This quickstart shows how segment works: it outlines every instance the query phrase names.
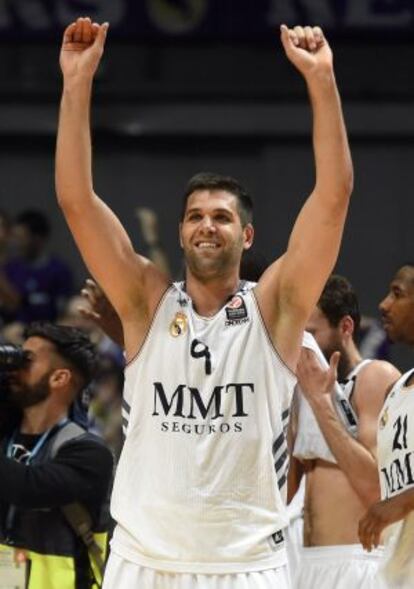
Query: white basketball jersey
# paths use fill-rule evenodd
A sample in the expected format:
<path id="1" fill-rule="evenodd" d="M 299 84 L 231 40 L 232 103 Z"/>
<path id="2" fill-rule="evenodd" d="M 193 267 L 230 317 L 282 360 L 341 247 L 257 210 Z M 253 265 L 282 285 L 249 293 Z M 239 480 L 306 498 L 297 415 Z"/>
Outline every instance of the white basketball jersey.
<path id="1" fill-rule="evenodd" d="M 225 573 L 257 571 L 285 564 L 282 529 L 287 525 L 285 499 L 288 457 L 285 435 L 291 399 L 296 379 L 274 350 L 265 329 L 251 285 L 241 290 L 213 317 L 203 318 L 196 313 L 182 285 L 174 284 L 163 297 L 146 340 L 138 355 L 126 368 L 123 413 L 126 439 L 117 471 L 112 501 L 112 515 L 118 523 L 111 548 L 123 557 L 144 566 L 166 571 L 204 573 Z"/>
<path id="2" fill-rule="evenodd" d="M 414 368 L 402 376 L 396 383 L 389 394 L 379 417 L 378 438 L 378 461 L 380 474 L 381 494 L 382 500 L 396 495 L 414 486 L 414 385 L 407 387 L 406 384 L 414 373 Z"/>
<path id="3" fill-rule="evenodd" d="M 387 398 L 379 418 L 378 437 L 378 460 L 382 499 L 388 499 L 414 487 L 414 384 L 406 386 L 414 372 L 414 368 L 402 376 L 393 387 Z M 414 515 L 412 511 L 406 518 L 386 528 L 385 533 L 386 552 L 384 562 L 383 573 L 390 587 L 397 587 L 403 589 L 409 589 L 413 588 L 414 568 Z"/>

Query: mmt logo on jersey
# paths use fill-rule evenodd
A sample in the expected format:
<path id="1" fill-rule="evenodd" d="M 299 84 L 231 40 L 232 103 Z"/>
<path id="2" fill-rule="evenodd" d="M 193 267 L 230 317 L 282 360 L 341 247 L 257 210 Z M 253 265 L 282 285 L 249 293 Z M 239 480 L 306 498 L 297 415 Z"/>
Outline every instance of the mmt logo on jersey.
<path id="1" fill-rule="evenodd" d="M 231 383 L 224 385 L 216 385 L 209 395 L 200 392 L 198 388 L 185 385 L 180 383 L 173 392 L 168 393 L 161 382 L 154 382 L 154 400 L 152 416 L 160 415 L 176 419 L 161 422 L 161 431 L 168 432 L 182 432 L 188 434 L 194 433 L 200 435 L 205 434 L 236 432 L 241 432 L 243 428 L 243 422 L 239 419 L 248 417 L 248 397 L 254 393 L 254 383 Z M 226 416 L 226 420 L 222 420 Z"/>

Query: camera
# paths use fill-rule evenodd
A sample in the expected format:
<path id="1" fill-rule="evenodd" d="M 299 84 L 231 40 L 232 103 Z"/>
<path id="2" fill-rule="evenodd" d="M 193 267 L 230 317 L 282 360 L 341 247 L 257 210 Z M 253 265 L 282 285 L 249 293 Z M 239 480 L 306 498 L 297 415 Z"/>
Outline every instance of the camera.
<path id="1" fill-rule="evenodd" d="M 8 377 L 11 372 L 23 368 L 29 360 L 29 353 L 20 347 L 9 344 L 0 345 L 0 399 L 4 399 L 7 394 L 8 384 Z"/>
<path id="2" fill-rule="evenodd" d="M 29 360 L 29 353 L 20 347 L 8 344 L 0 345 L 0 438 L 16 427 L 20 419 L 20 410 L 14 406 L 9 399 L 8 382 L 8 375 L 14 371 L 18 370 L 25 366 Z"/>
<path id="3" fill-rule="evenodd" d="M 0 375 L 5 372 L 17 370 L 25 366 L 29 359 L 29 355 L 27 351 L 23 350 L 21 347 L 8 344 L 0 345 Z"/>

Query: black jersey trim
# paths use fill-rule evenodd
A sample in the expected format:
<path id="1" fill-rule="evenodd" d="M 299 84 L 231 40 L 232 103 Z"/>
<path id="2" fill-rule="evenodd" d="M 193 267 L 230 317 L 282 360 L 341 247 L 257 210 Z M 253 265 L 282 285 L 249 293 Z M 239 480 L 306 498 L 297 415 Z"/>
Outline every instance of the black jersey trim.
<path id="1" fill-rule="evenodd" d="M 173 289 L 173 285 L 171 283 L 164 292 L 161 297 L 157 305 L 154 313 L 145 335 L 141 344 L 141 345 L 133 356 L 127 361 L 125 365 L 124 370 L 126 370 L 137 360 L 151 333 L 156 319 L 162 304 L 166 298 L 168 293 Z"/>
<path id="2" fill-rule="evenodd" d="M 253 296 L 253 298 L 261 323 L 263 329 L 266 335 L 269 344 L 274 353 L 275 353 L 276 357 L 282 365 L 284 367 L 285 367 L 289 374 L 294 377 L 297 382 L 297 377 L 296 375 L 283 359 L 280 353 L 274 343 L 266 326 L 256 295 L 253 288 L 251 291 Z"/>

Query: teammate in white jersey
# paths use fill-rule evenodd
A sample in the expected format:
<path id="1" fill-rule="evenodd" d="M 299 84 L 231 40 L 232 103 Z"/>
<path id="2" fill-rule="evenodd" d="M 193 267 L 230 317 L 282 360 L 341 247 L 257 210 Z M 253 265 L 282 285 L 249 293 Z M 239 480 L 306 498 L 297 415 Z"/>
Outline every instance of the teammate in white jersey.
<path id="1" fill-rule="evenodd" d="M 286 522 L 284 496 L 287 462 L 284 428 L 305 324 L 336 261 L 353 183 L 352 165 L 328 43 L 319 27 L 282 27 L 281 36 L 286 55 L 306 80 L 313 110 L 316 184 L 295 222 L 286 253 L 266 271 L 253 291 L 238 283 L 241 253 L 251 247 L 253 236 L 250 198 L 235 180 L 209 174 L 197 175 L 188 185 L 180 227 L 180 240 L 186 260 L 186 283 L 172 286 L 154 265 L 135 252 L 119 220 L 93 191 L 89 113 L 93 78 L 101 58 L 108 27 L 81 17 L 65 30 L 60 61 L 64 79 L 57 146 L 56 177 L 58 199 L 82 255 L 93 277 L 103 288 L 122 321 L 128 364 L 124 402 L 126 439 L 117 473 L 111 509 L 117 522 L 104 585 L 106 589 L 188 588 L 283 589 L 288 586 L 282 529 Z"/>
<path id="2" fill-rule="evenodd" d="M 414 413 L 414 370 L 410 370 L 399 379 L 388 396 L 380 416 L 378 427 L 378 462 L 381 487 L 381 501 L 372 506 L 360 523 L 359 531 L 361 542 L 369 552 L 381 542 L 381 534 L 385 530 L 388 537 L 388 551 L 384 574 L 390 589 L 412 589 L 414 581 Z M 397 272 L 391 283 L 390 291 L 380 305 L 385 330 L 392 341 L 414 346 L 414 264 L 407 264 Z"/>
<path id="3" fill-rule="evenodd" d="M 360 314 L 357 296 L 349 281 L 342 276 L 332 275 L 328 281 L 307 325 L 328 360 L 339 350 L 338 380 L 342 387 L 340 400 L 331 394 L 329 378 L 311 351 L 304 349 L 298 367 L 299 384 L 314 416 L 306 412 L 304 420 L 301 413 L 305 410 L 303 402 L 299 404 L 299 418 L 294 451 L 306 476 L 306 485 L 304 505 L 304 547 L 294 585 L 296 589 L 315 587 L 322 589 L 337 589 L 342 586 L 357 589 L 378 589 L 378 571 L 381 555 L 380 550 L 370 555 L 364 553 L 358 539 L 358 522 L 368 507 L 379 498 L 379 484 L 376 457 L 376 432 L 378 417 L 389 387 L 400 375 L 399 371 L 388 362 L 362 360 L 355 341 L 360 323 Z M 315 416 L 315 431 L 311 430 L 310 421 Z M 295 457 L 292 466 L 298 465 Z"/>

